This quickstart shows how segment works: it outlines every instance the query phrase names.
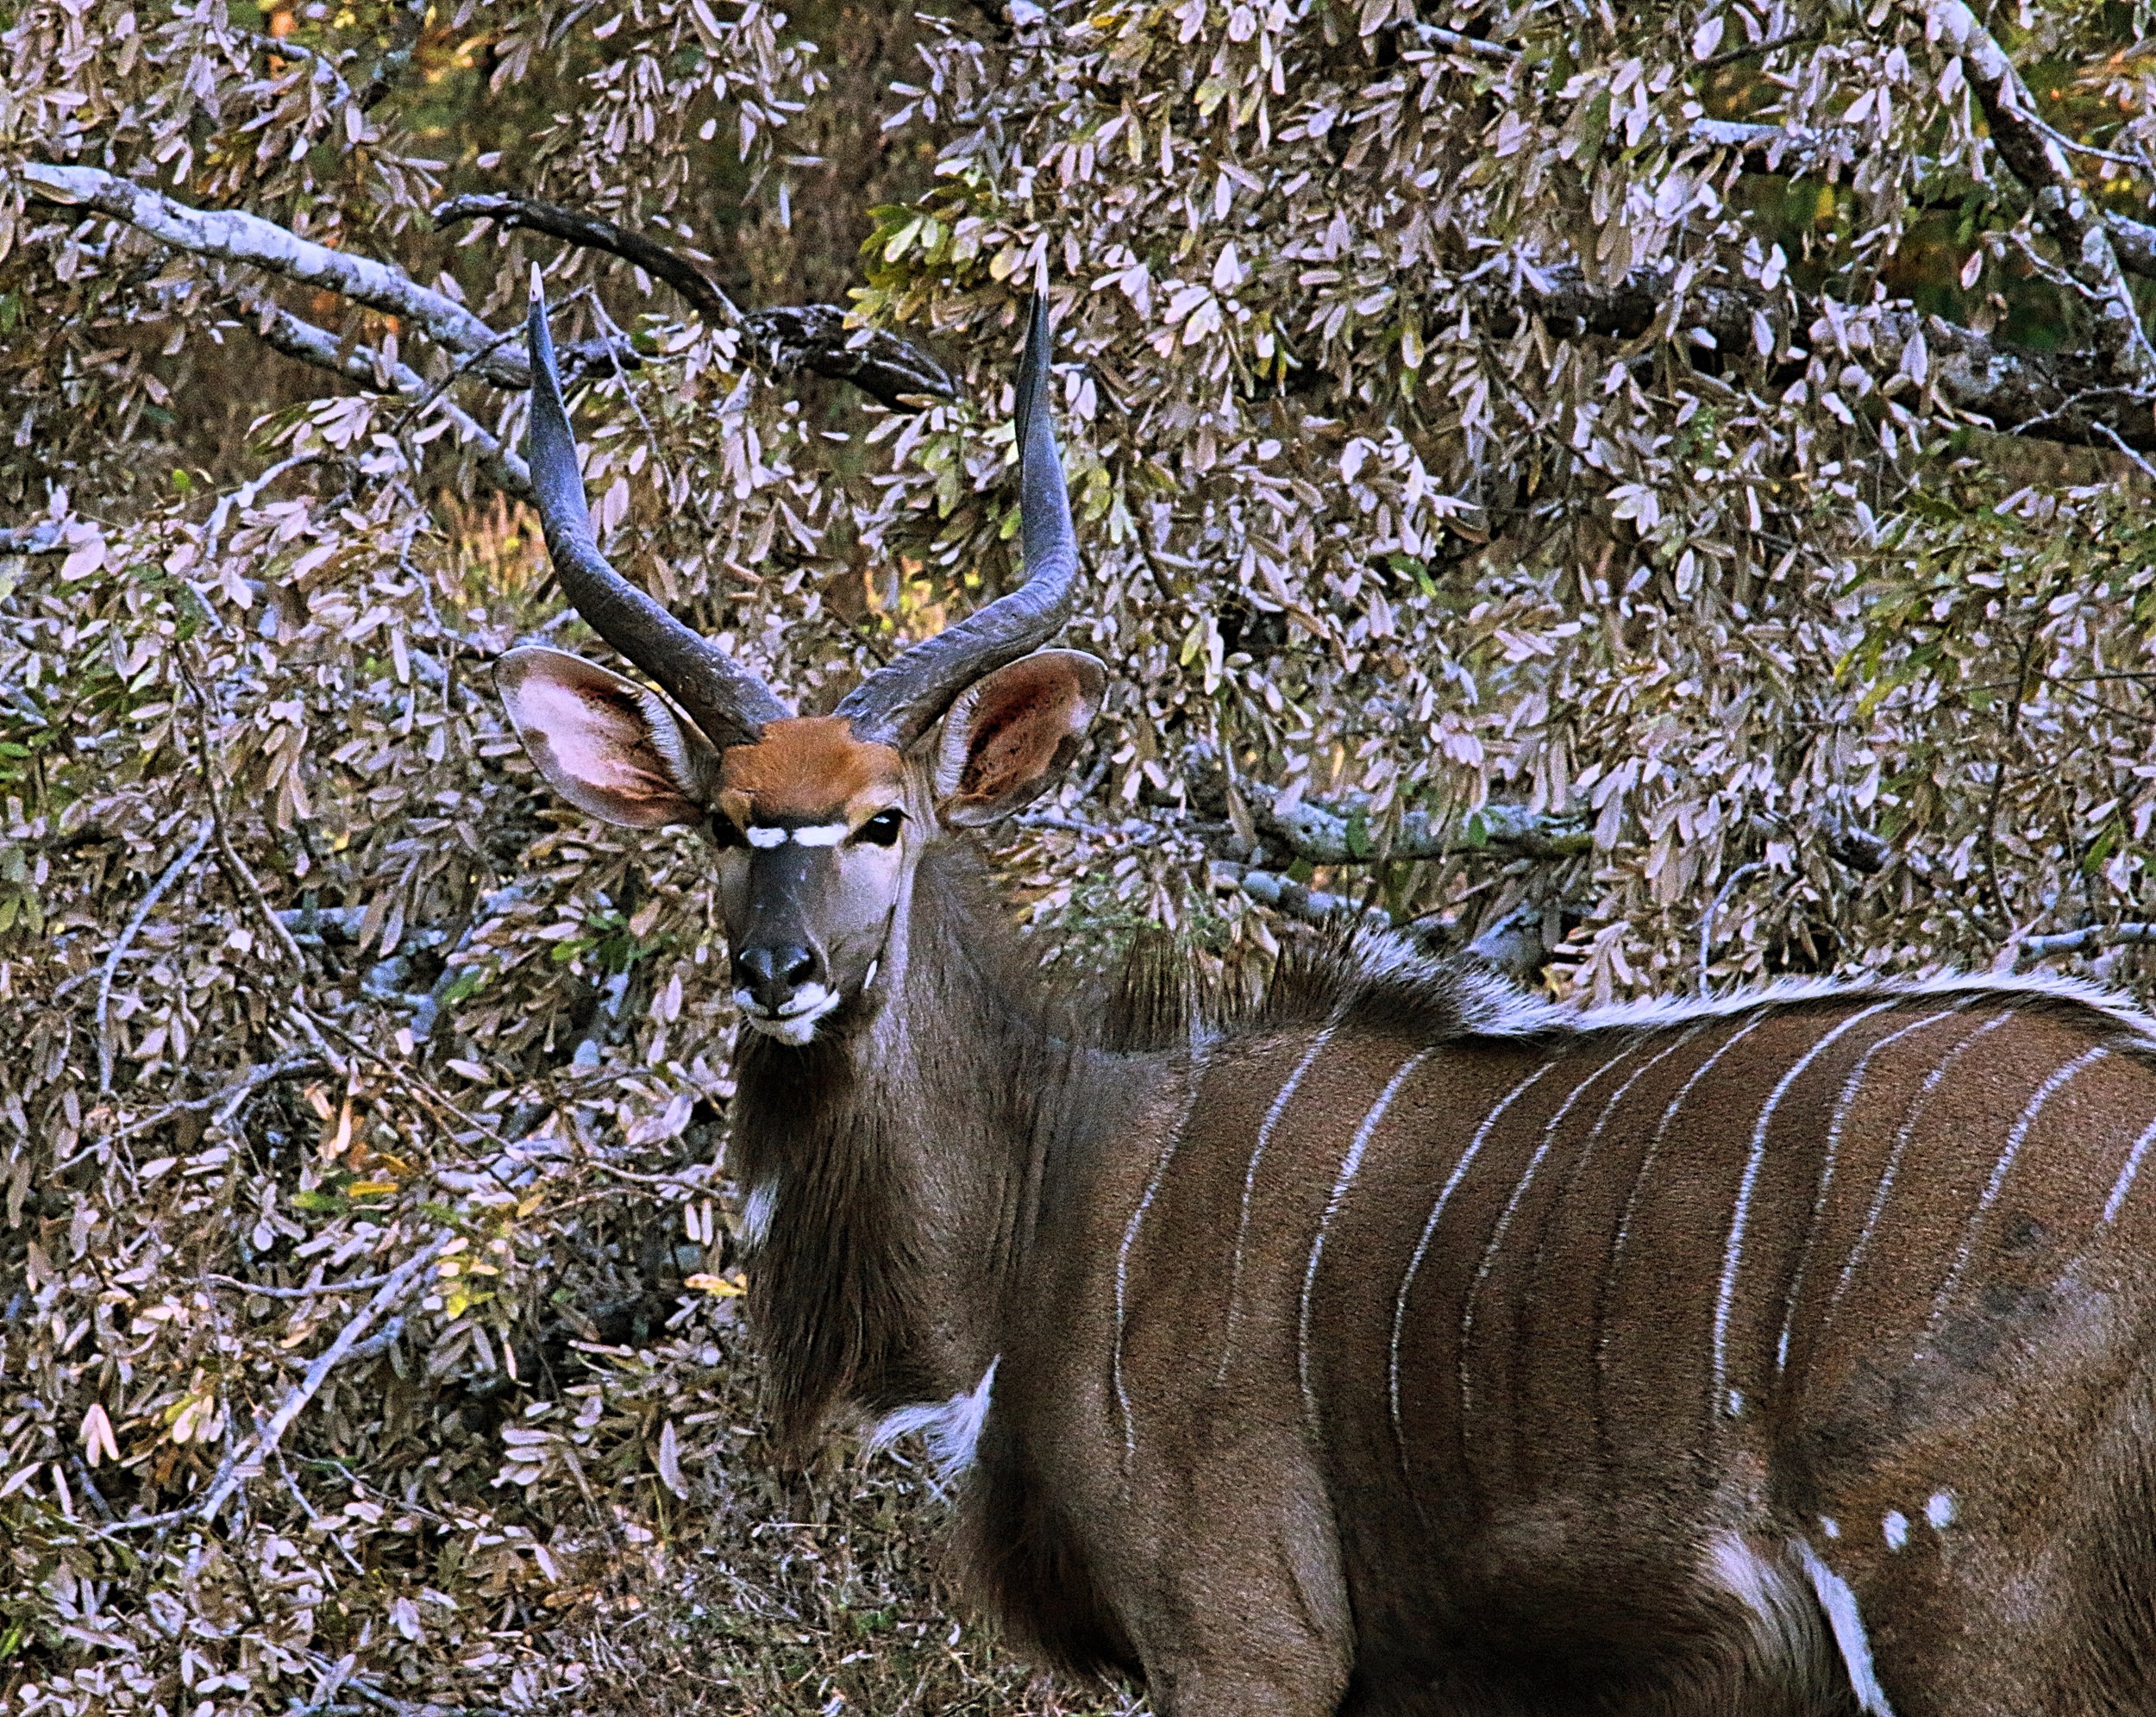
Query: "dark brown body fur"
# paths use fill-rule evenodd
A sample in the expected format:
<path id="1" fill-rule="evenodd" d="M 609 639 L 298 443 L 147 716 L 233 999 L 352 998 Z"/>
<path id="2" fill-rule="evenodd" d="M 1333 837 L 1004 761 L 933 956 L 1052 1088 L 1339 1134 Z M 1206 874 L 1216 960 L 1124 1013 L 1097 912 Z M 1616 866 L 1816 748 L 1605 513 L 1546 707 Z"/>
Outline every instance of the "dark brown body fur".
<path id="1" fill-rule="evenodd" d="M 1068 1665 L 1144 1673 L 1161 1712 L 1840 1713 L 1857 1709 L 1864 1649 L 1898 1714 L 2136 1711 L 2156 1705 L 2149 1250 L 2156 1184 L 2109 1204 L 2156 1104 L 2146 1029 L 2117 1008 L 2024 988 L 1813 993 L 1660 1021 L 1558 1016 L 1374 943 L 1321 952 L 1248 1016 L 1161 1046 L 1125 1048 L 1023 970 L 957 853 L 924 859 L 894 999 L 804 1052 L 753 1043 L 743 1058 L 738 1166 L 780 1191 L 755 1287 L 784 1421 L 797 1436 L 841 1401 L 874 1411 L 968 1390 L 1000 1356 L 964 1504 L 967 1551 L 981 1589 L 1017 1629 Z M 1835 1582 L 1861 1631 L 1835 1633 Z"/>

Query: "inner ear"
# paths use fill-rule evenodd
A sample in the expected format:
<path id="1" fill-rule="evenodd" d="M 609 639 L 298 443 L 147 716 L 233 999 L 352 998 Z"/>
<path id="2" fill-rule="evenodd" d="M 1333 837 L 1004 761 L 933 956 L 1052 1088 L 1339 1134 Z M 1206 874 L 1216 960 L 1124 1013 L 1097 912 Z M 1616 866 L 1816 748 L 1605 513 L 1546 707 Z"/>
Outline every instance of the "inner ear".
<path id="1" fill-rule="evenodd" d="M 510 718 L 535 763 L 557 793 L 578 808 L 617 825 L 643 828 L 704 821 L 717 755 L 700 731 L 678 717 L 657 693 L 611 671 L 558 650 L 531 645 L 510 651 L 496 667 L 496 680 Z"/>
<path id="2" fill-rule="evenodd" d="M 1011 663 L 978 681 L 958 699 L 945 718 L 935 776 L 940 815 L 950 824 L 975 827 L 1006 816 L 1036 797 L 1073 758 L 1099 709 L 1106 685 L 1106 671 L 1100 661 L 1081 652 L 1047 649 Z"/>

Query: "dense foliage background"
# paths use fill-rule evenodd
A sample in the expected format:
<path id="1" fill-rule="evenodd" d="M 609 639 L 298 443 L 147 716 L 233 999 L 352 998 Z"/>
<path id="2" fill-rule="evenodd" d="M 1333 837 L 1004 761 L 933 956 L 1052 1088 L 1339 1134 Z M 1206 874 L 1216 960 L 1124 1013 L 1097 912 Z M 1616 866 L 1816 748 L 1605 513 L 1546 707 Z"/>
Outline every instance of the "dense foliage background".
<path id="1" fill-rule="evenodd" d="M 1072 638 L 1113 664 L 1111 703 L 1064 798 L 996 837 L 1017 903 L 1067 962 L 1097 965 L 1156 923 L 1234 982 L 1256 981 L 1284 915 L 1381 912 L 1567 997 L 1718 987 L 1780 973 L 2042 964 L 2141 986 L 2156 815 L 2156 541 L 2146 527 L 2156 366 L 2138 321 L 2156 270 L 2148 24 L 2138 0 L 1656 0 L 972 2 L 912 14 L 865 0 L 244 4 L 238 0 L 0 0 L 0 1699 L 52 1712 L 1116 1710 L 1128 1700 L 1037 1685 L 950 1607 L 913 1466 L 837 1442 L 811 1472 L 781 1472 L 760 1449 L 723 1156 L 730 1020 L 700 848 L 589 825 L 540 792 L 489 692 L 488 661 L 520 636 L 589 640 L 557 611 L 515 458 L 524 410 L 517 318 L 536 261 L 573 342 L 590 491 L 616 561 L 812 707 L 1010 576 L 1009 374 L 1025 293 L 1044 277 L 1062 327 L 1061 421 L 1091 570 Z M 442 203 L 500 192 L 606 218 L 686 261 L 686 294 L 615 256 Z"/>

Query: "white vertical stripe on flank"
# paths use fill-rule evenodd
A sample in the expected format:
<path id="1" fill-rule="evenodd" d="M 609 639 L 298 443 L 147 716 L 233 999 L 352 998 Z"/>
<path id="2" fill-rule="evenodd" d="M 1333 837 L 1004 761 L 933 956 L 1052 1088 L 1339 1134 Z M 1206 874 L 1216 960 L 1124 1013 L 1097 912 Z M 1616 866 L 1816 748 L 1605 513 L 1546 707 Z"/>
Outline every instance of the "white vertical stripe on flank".
<path id="1" fill-rule="evenodd" d="M 2156 1121 L 2153 1121 L 2139 1137 L 2131 1149 L 2108 1199 L 2101 1217 L 2102 1222 L 2108 1225 L 2115 1221 L 2134 1183 L 2144 1157 L 2153 1143 L 2156 1143 Z"/>
<path id="2" fill-rule="evenodd" d="M 1261 1123 L 1247 1168 L 1232 1254 L 1227 1309 L 1224 1322 L 1222 1350 L 1215 1375 L 1216 1384 L 1225 1376 L 1230 1361 L 1257 1177 L 1269 1142 L 1288 1106 L 1311 1067 L 1331 1043 L 1337 1027 L 1330 1023 L 1317 1032 L 1270 1104 Z"/>
<path id="3" fill-rule="evenodd" d="M 1785 1300 L 1784 1315 L 1777 1346 L 1777 1377 L 1785 1371 L 1796 1307 L 1808 1269 L 1820 1223 L 1838 1163 L 1839 1150 L 1844 1127 L 1874 1057 L 1885 1049 L 1916 1031 L 1959 1012 L 1975 999 L 1971 995 L 1949 1007 L 1923 1016 L 1873 1042 L 1859 1056 L 1840 1092 L 1827 1133 L 1821 1172 L 1802 1250 Z"/>
<path id="4" fill-rule="evenodd" d="M 1841 1270 L 1820 1320 L 1822 1328 L 1832 1319 L 1871 1241 L 1896 1175 L 1900 1163 L 1926 1102 L 1955 1063 L 1982 1038 L 2015 1018 L 2015 1011 L 2008 1009 L 1983 1023 L 1953 1046 L 1922 1081 L 1917 1093 L 1911 1100 L 1889 1154 L 1864 1224 Z"/>
<path id="5" fill-rule="evenodd" d="M 2111 1052 L 2103 1045 L 2091 1046 L 2045 1078 L 2019 1116 L 1964 1232 L 1962 1242 L 1947 1276 L 1934 1298 L 1927 1327 L 1936 1321 L 1957 1288 L 1973 1256 L 1977 1232 L 1988 1212 L 1996 1200 L 2037 1116 L 2053 1097 L 2084 1070 L 2109 1056 Z"/>
<path id="6" fill-rule="evenodd" d="M 1112 1382 L 1124 1429 L 1125 1470 L 1135 1453 L 1135 1426 L 1123 1373 L 1123 1355 L 1125 1331 L 1128 1259 L 1144 1220 L 1182 1142 L 1195 1108 L 1205 1062 L 1203 1045 L 1193 1049 L 1188 1088 L 1175 1129 L 1165 1144 L 1153 1173 L 1129 1221 L 1119 1251 L 1115 1277 L 1115 1324 L 1111 1357 Z"/>
<path id="7" fill-rule="evenodd" d="M 1441 1214 L 1497 1122 L 1519 1098 L 1559 1063 L 1547 1059 L 1514 1087 L 1482 1120 L 1442 1187 L 1421 1234 L 1397 1294 L 1389 1344 L 1388 1386 L 1390 1417 L 1404 1480 L 1407 1477 L 1407 1450 L 1401 1409 L 1400 1379 L 1400 1350 L 1406 1310 L 1412 1287 L 1428 1250 Z"/>
<path id="8" fill-rule="evenodd" d="M 1752 1197 L 1764 1156 L 1767 1136 L 1773 1114 L 1791 1086 L 1818 1056 L 1853 1027 L 1895 1004 L 1888 999 L 1848 1016 L 1805 1052 L 1777 1081 L 1756 1122 L 1733 1211 L 1718 1291 L 1712 1338 L 1713 1384 L 1709 1399 L 1713 1413 L 1737 1412 L 1727 1389 L 1727 1350 L 1728 1332 Z"/>
<path id="9" fill-rule="evenodd" d="M 1313 1437 L 1319 1432 L 1317 1404 L 1310 1375 L 1308 1353 L 1311 1316 L 1314 1286 L 1330 1225 L 1341 1209 L 1371 1137 L 1408 1077 L 1434 1052 L 1426 1047 L 1410 1056 L 1386 1084 L 1352 1137 L 1322 1216 L 1307 1263 L 1299 1306 L 1297 1343 L 1297 1369 L 1304 1403 L 1307 1427 Z"/>
<path id="10" fill-rule="evenodd" d="M 1498 1250 L 1540 1166 L 1553 1144 L 1557 1131 L 1579 1097 L 1631 1052 L 1630 1047 L 1603 1062 L 1569 1093 L 1545 1123 L 1539 1144 L 1492 1231 L 1463 1303 L 1458 1341 L 1458 1375 L 1461 1422 L 1463 1429 L 1471 1407 L 1471 1386 L 1469 1371 L 1469 1348 L 1474 1324 L 1476 1300 L 1493 1269 Z"/>
<path id="11" fill-rule="evenodd" d="M 1696 1037 L 1711 1021 L 1704 1018 L 1691 1024 L 1670 1043 L 1629 1075 L 1608 1098 L 1583 1142 L 1581 1154 L 1572 1170 L 1576 1181 L 1615 1110 L 1625 1096 L 1642 1077 Z"/>
<path id="12" fill-rule="evenodd" d="M 1614 1282 L 1617 1269 L 1629 1241 L 1629 1234 L 1646 1181 L 1675 1118 L 1694 1087 L 1736 1046 L 1774 1014 L 1764 1009 L 1718 1046 L 1685 1081 L 1665 1110 L 1651 1136 L 1629 1194 L 1614 1242 L 1605 1281 L 1605 1296 Z M 1606 1349 L 1606 1339 L 1598 1344 Z"/>

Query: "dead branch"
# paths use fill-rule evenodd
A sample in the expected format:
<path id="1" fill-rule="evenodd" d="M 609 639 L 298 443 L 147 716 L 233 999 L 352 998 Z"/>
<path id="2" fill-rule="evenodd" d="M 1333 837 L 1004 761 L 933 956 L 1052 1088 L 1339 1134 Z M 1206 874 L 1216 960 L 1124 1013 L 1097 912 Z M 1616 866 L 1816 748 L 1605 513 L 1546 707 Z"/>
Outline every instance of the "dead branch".
<path id="1" fill-rule="evenodd" d="M 1422 808 L 1407 811 L 1389 840 L 1374 839 L 1357 827 L 1364 809 L 1351 799 L 1331 802 L 1306 799 L 1287 811 L 1261 805 L 1254 815 L 1261 833 L 1284 843 L 1299 857 L 1326 864 L 1374 862 L 1382 860 L 1426 860 L 1468 853 L 1549 860 L 1577 857 L 1592 850 L 1592 838 L 1583 814 L 1539 812 L 1520 805 L 1490 803 L 1460 818 L 1438 817 Z"/>
<path id="2" fill-rule="evenodd" d="M 2143 385 L 2156 379 L 2156 354 L 2143 330 L 2107 221 L 2081 191 L 2077 177 L 2047 127 L 2036 117 L 2036 104 L 2006 53 L 1963 0 L 1903 0 L 1903 4 L 1947 53 L 1959 56 L 1985 116 L 1991 141 L 2007 167 L 2030 193 L 2037 217 L 2059 248 L 2062 266 L 2096 313 L 2102 353 L 2119 379 Z"/>
<path id="3" fill-rule="evenodd" d="M 229 1122 L 247 1098 L 263 1086 L 319 1068 L 324 1064 L 310 1055 L 287 1058 L 251 1068 L 248 1074 L 205 1097 L 172 1102 L 107 1134 L 103 1143 L 113 1144 L 165 1125 L 184 1115 L 210 1113 L 213 1116 L 204 1132 L 212 1131 Z"/>
<path id="4" fill-rule="evenodd" d="M 324 1295 L 367 1291 L 378 1288 L 391 1280 L 391 1274 L 385 1272 L 340 1282 L 319 1282 L 296 1288 L 272 1286 L 246 1281 L 215 1272 L 205 1275 L 202 1279 L 266 1298 L 286 1300 L 310 1300 Z"/>
<path id="5" fill-rule="evenodd" d="M 353 382 L 369 391 L 380 391 L 380 355 L 367 346 L 343 342 L 328 331 L 266 302 L 257 308 L 253 324 L 264 342 L 285 354 Z M 530 468 L 523 457 L 445 396 L 433 399 L 430 408 L 441 411 L 479 454 L 481 467 L 496 485 L 517 498 L 531 498 Z M 392 390 L 419 401 L 427 398 L 429 387 L 410 367 L 400 362 L 388 367 Z"/>
<path id="6" fill-rule="evenodd" d="M 530 385 L 529 363 L 514 346 L 498 347 L 496 332 L 461 303 L 419 285 L 394 266 L 310 241 L 268 220 L 241 210 L 200 210 L 96 167 L 28 163 L 18 169 L 30 194 L 52 204 L 81 207 L 128 223 L 154 240 L 197 255 L 259 267 L 300 284 L 322 288 L 407 320 L 451 353 L 474 358 L 476 372 L 505 388 L 523 389 Z"/>
<path id="7" fill-rule="evenodd" d="M 205 817 L 193 842 L 153 881 L 110 949 L 101 973 L 95 1012 L 99 1065 L 99 1093 L 110 1092 L 113 1070 L 113 1052 L 109 1017 L 110 993 L 115 976 L 132 942 L 166 892 L 198 858 L 216 831 L 215 821 Z"/>
<path id="8" fill-rule="evenodd" d="M 2110 446 L 2112 435 L 2139 450 L 2156 449 L 2156 423 L 2140 390 L 2117 385 L 2115 374 L 2099 354 L 2041 354 L 2009 348 L 1977 332 L 1907 308 L 1887 307 L 1870 324 L 1876 367 L 1920 373 L 1949 410 L 1996 429 L 2072 445 Z M 1636 270 L 1614 284 L 1590 283 L 1577 266 L 1523 271 L 1516 290 L 1486 285 L 1481 297 L 1482 310 L 1499 333 L 1516 328 L 1522 311 L 1540 316 L 1556 330 L 1634 339 L 1648 332 L 1665 313 L 1680 327 L 1700 330 L 1716 350 L 1741 350 L 1754 342 L 1757 315 L 1781 349 L 1790 333 L 1788 298 L 1717 282 L 1691 284 L 1680 304 L 1671 305 L 1675 276 L 1652 269 Z M 1796 298 L 1797 317 L 1809 327 L 1831 328 L 1826 305 Z"/>
<path id="9" fill-rule="evenodd" d="M 887 329 L 846 328 L 844 310 L 830 305 L 768 308 L 745 313 L 698 265 L 672 249 L 606 219 L 511 193 L 477 193 L 448 198 L 433 211 L 438 225 L 487 218 L 505 228 L 524 228 L 581 248 L 611 254 L 672 287 L 710 323 L 739 328 L 760 348 L 763 365 L 781 380 L 805 372 L 851 383 L 892 410 L 918 410 L 921 398 L 950 398 L 956 395 L 957 383 L 936 359 Z"/>
<path id="10" fill-rule="evenodd" d="M 1395 920 L 1380 907 L 1365 907 L 1344 896 L 1311 888 L 1280 873 L 1216 859 L 1207 865 L 1208 880 L 1217 890 L 1239 889 L 1253 899 L 1308 923 L 1326 924 L 1344 918 L 1355 918 L 1380 928 L 1392 928 Z"/>
<path id="11" fill-rule="evenodd" d="M 2156 923 L 2130 922 L 2112 924 L 2090 926 L 2072 931 L 2024 938 L 2015 951 L 2017 968 L 2058 955 L 2079 954 L 2091 950 L 2119 946 L 2156 944 Z"/>
<path id="12" fill-rule="evenodd" d="M 228 1499 L 249 1474 L 245 1469 L 250 1454 L 256 1471 L 279 1450 L 285 1433 L 314 1398 L 335 1367 L 352 1356 L 372 1325 L 414 1292 L 453 1237 L 441 1237 L 390 1271 L 371 1301 L 343 1325 L 334 1340 L 310 1365 L 299 1383 L 289 1391 L 272 1418 L 256 1432 L 241 1439 L 226 1457 L 202 1500 L 185 1512 L 204 1520 L 213 1520 Z"/>

